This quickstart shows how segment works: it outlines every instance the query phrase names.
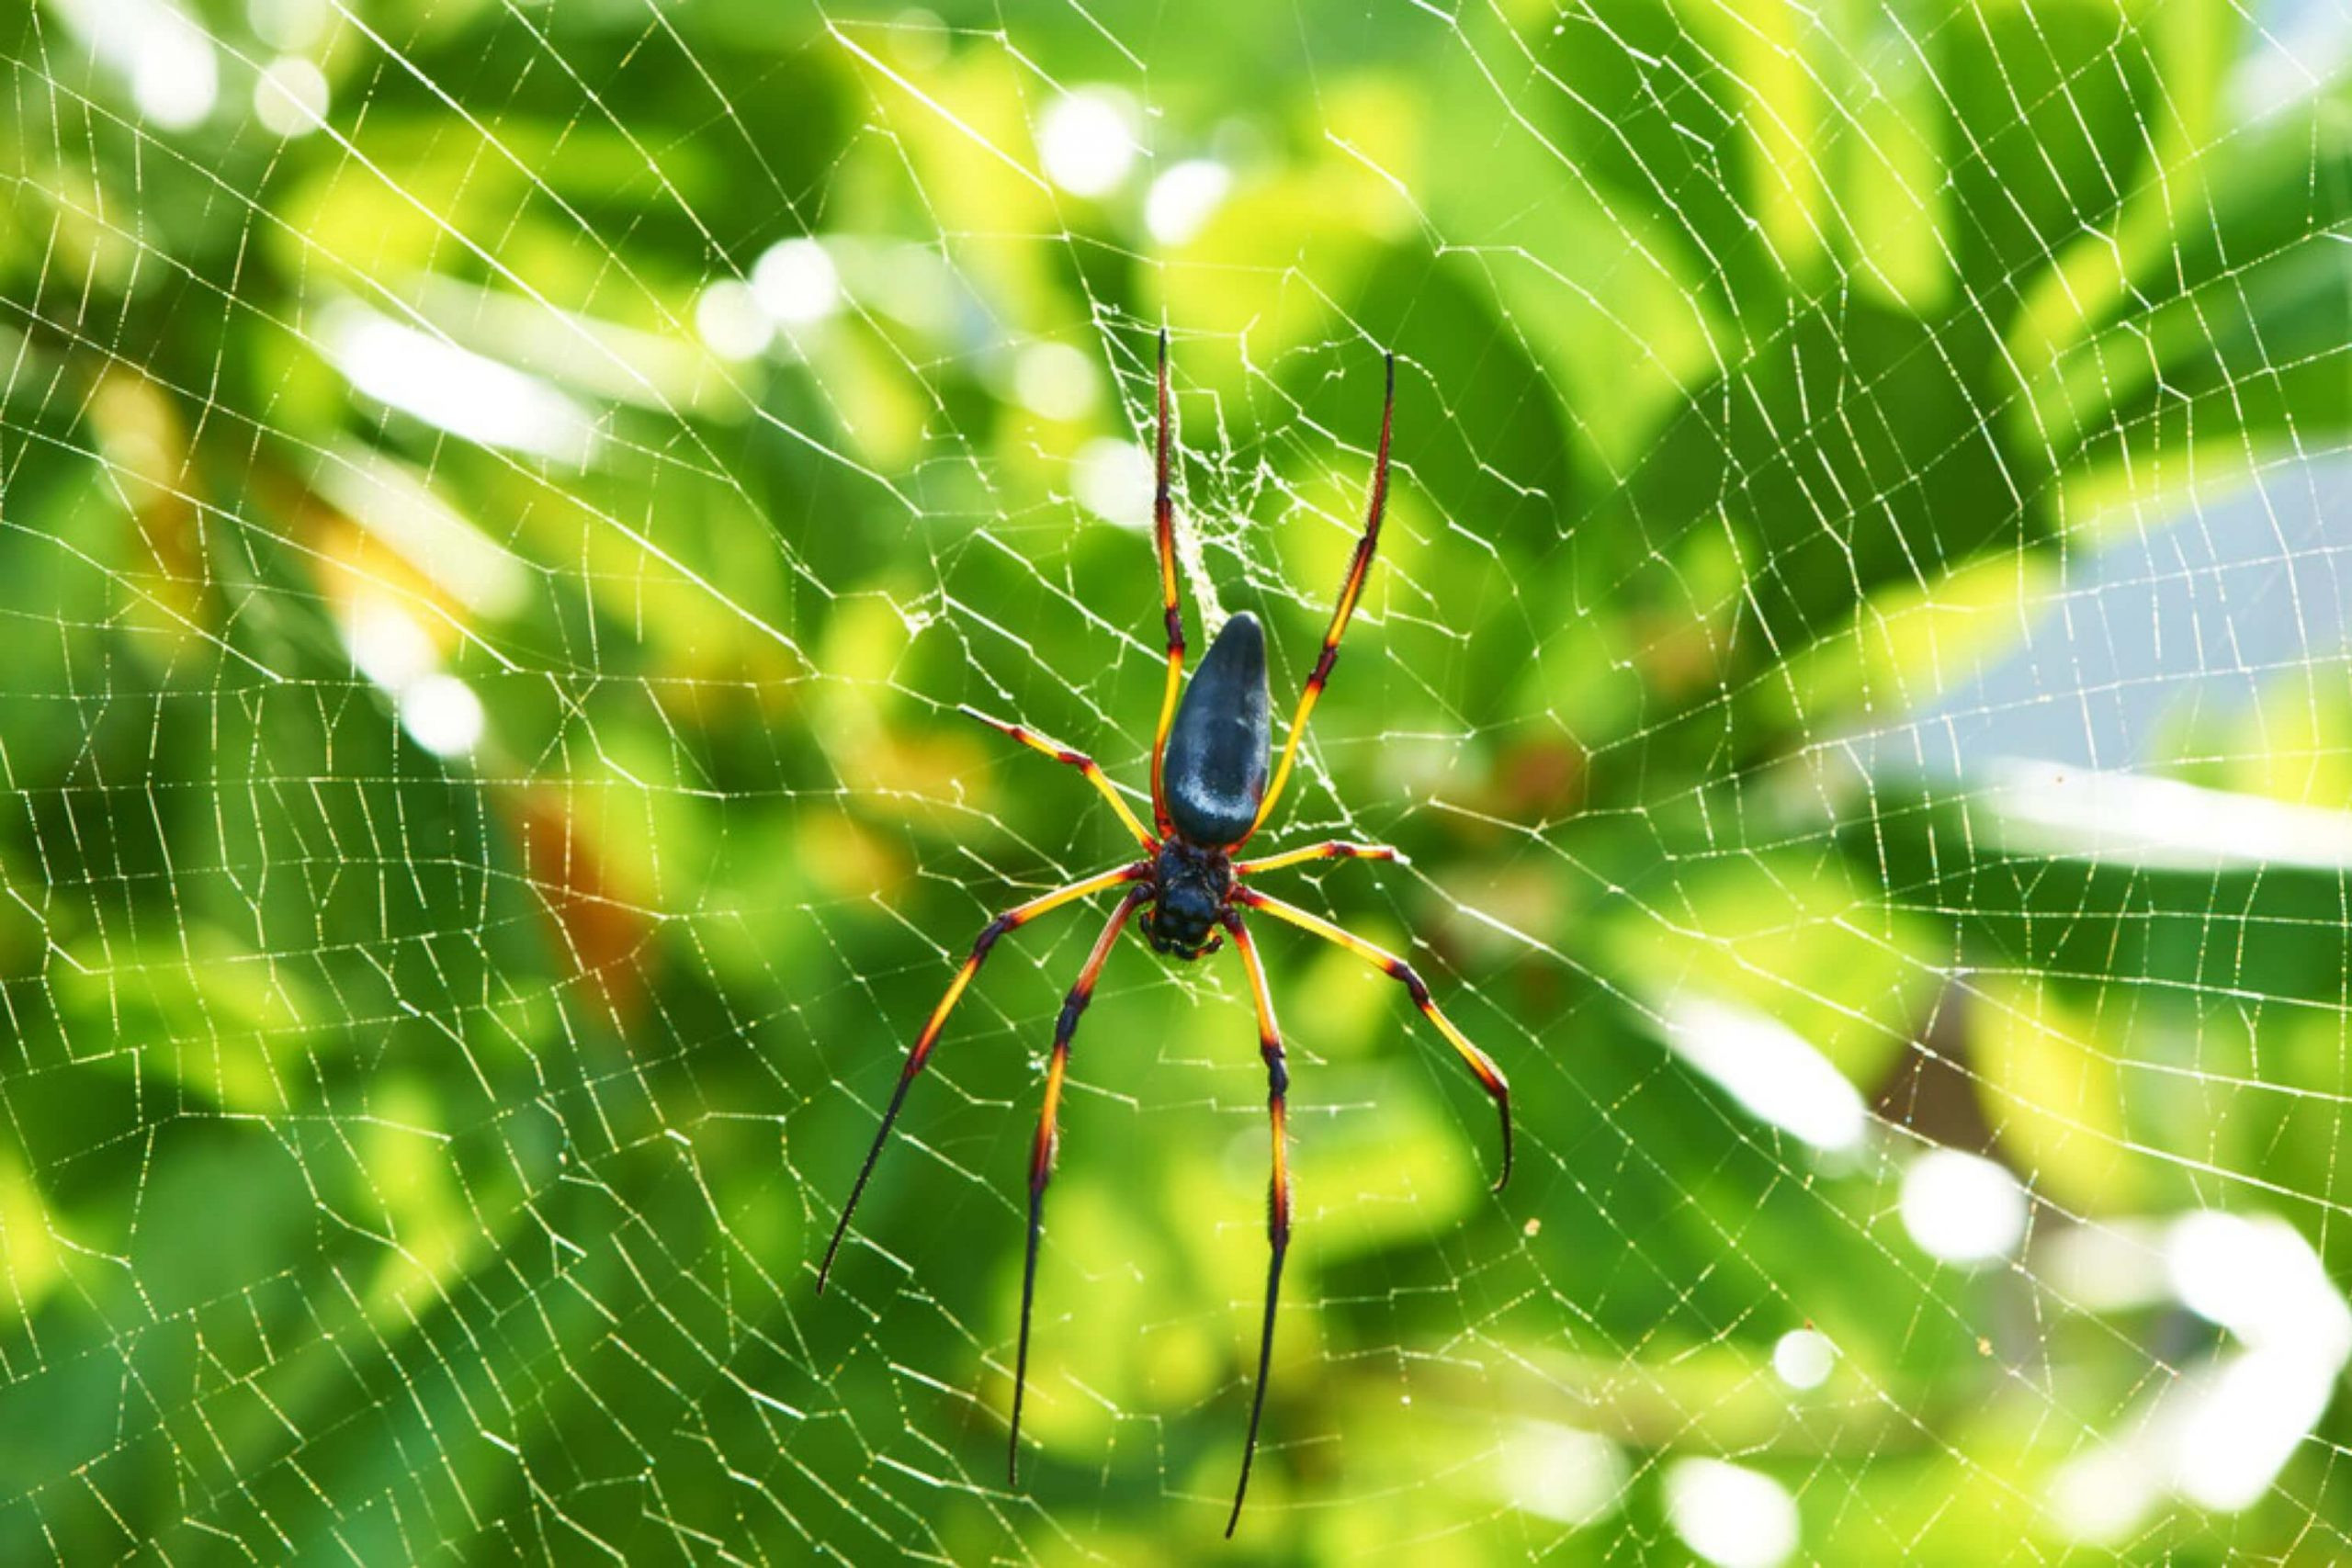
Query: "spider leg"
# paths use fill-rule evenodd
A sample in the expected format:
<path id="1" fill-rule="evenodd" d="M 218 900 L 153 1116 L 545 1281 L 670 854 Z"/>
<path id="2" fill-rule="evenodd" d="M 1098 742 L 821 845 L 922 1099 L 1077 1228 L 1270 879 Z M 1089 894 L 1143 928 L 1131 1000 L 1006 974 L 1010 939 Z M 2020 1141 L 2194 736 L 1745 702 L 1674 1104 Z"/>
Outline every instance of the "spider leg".
<path id="1" fill-rule="evenodd" d="M 928 1062 L 945 1020 L 1000 937 L 1053 908 L 1116 886 L 1141 881 L 1150 875 L 1148 863 L 1136 863 L 1091 876 L 1029 901 L 997 916 L 981 932 L 968 956 L 929 1018 L 911 1048 L 870 1148 L 840 1217 L 820 1269 L 817 1290 L 821 1294 L 855 1210 L 913 1081 Z"/>
<path id="2" fill-rule="evenodd" d="M 1509 1084 L 1499 1066 L 1464 1037 L 1436 1006 L 1426 984 L 1404 960 L 1308 912 L 1250 888 L 1237 887 L 1232 894 L 1234 900 L 1297 927 L 1352 953 L 1404 984 L 1413 1000 L 1463 1058 L 1498 1108 L 1501 1130 L 1501 1170 L 1493 1189 L 1498 1192 L 1509 1182 L 1513 1149 Z"/>
<path id="3" fill-rule="evenodd" d="M 1234 863 L 1233 869 L 1238 874 L 1246 876 L 1298 864 L 1330 860 L 1358 860 L 1401 861 L 1403 857 L 1391 846 L 1333 840 L 1283 852 L 1264 859 Z"/>
<path id="4" fill-rule="evenodd" d="M 1158 840 L 1147 831 L 1094 760 L 1083 753 L 1071 750 L 1023 726 L 992 717 L 965 704 L 960 712 L 1058 761 L 1076 767 L 1110 804 L 1121 820 L 1148 852 L 1158 849 Z"/>
<path id="5" fill-rule="evenodd" d="M 1154 520 L 1164 613 L 1168 662 L 1162 706 L 1158 722 L 1151 757 L 1151 789 L 1156 826 L 1163 838 L 1172 830 L 1162 779 L 1162 758 L 1177 709 L 1186 649 L 1182 626 L 1170 477 L 1171 433 L 1168 331 L 1163 327 L 1159 336 Z"/>
<path id="6" fill-rule="evenodd" d="M 1017 1485 L 1020 1430 L 1044 1199 L 1057 1145 L 1057 1116 L 1070 1043 L 1114 942 L 1135 910 L 1148 896 L 1148 889 L 1136 888 L 1124 898 L 1100 935 L 1064 1004 L 1055 1031 L 1039 1125 L 1031 1162 L 1029 1214 L 1008 1460 L 1008 1482 Z"/>
<path id="7" fill-rule="evenodd" d="M 1269 1267 L 1257 1374 L 1242 1464 L 1226 1534 L 1228 1540 L 1234 1533 L 1245 1498 L 1264 1404 L 1281 1278 L 1290 1236 L 1291 1195 L 1286 1156 L 1286 1092 L 1288 1081 L 1284 1055 L 1271 993 L 1261 962 L 1238 910 L 1227 909 L 1225 919 L 1250 979 L 1258 1018 L 1261 1055 L 1267 1070 L 1272 1141 L 1272 1161 L 1269 1190 Z"/>
<path id="8" fill-rule="evenodd" d="M 1340 641 L 1357 605 L 1377 547 L 1387 496 L 1395 389 L 1395 355 L 1386 355 L 1385 400 L 1365 527 L 1360 538 L 1329 622 L 1319 656 L 1301 694 L 1272 784 L 1261 800 L 1251 836 L 1267 823 L 1290 777 L 1308 721 L 1338 656 Z"/>

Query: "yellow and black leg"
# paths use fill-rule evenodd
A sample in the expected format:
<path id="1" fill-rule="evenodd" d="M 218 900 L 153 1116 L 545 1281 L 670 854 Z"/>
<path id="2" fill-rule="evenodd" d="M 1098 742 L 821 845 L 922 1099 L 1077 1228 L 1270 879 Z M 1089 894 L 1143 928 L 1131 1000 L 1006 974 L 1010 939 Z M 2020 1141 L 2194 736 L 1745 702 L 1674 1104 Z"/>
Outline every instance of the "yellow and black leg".
<path id="1" fill-rule="evenodd" d="M 1261 803 L 1251 835 L 1264 827 L 1287 784 L 1311 715 L 1334 667 L 1343 636 L 1359 602 L 1376 551 L 1388 492 L 1391 439 L 1395 397 L 1395 355 L 1390 354 L 1385 362 L 1385 391 L 1366 524 L 1357 545 L 1325 636 L 1320 653 L 1303 691 L 1271 784 Z"/>
<path id="2" fill-rule="evenodd" d="M 1510 1179 L 1512 1159 L 1512 1129 L 1508 1080 L 1496 1064 L 1465 1038 L 1435 1005 L 1425 981 L 1402 959 L 1310 913 L 1247 887 L 1235 889 L 1235 901 L 1294 925 L 1359 956 L 1403 984 L 1415 1003 L 1462 1057 L 1497 1107 L 1501 1125 L 1501 1168 L 1494 1189 L 1499 1191 Z"/>
<path id="3" fill-rule="evenodd" d="M 1233 868 L 1238 874 L 1247 876 L 1299 864 L 1331 860 L 1371 860 L 1396 862 L 1404 858 L 1391 846 L 1333 840 L 1283 852 L 1261 860 L 1236 862 Z"/>
<path id="4" fill-rule="evenodd" d="M 1245 1499 L 1264 1404 L 1281 1279 L 1290 1237 L 1292 1201 L 1286 1155 L 1286 1063 L 1269 985 L 1254 944 L 1238 911 L 1228 910 L 1225 919 L 1249 977 L 1256 1010 L 1261 1055 L 1268 1077 L 1272 1149 L 1268 1207 L 1269 1264 L 1258 1366 L 1243 1461 L 1226 1534 L 1232 1537 Z"/>
<path id="5" fill-rule="evenodd" d="M 1154 525 L 1163 603 L 1167 660 L 1163 702 L 1156 730 L 1151 760 L 1151 785 L 1157 829 L 1163 839 L 1172 830 L 1162 780 L 1162 760 L 1177 710 L 1186 650 L 1183 631 L 1170 473 L 1172 443 L 1168 333 L 1163 326 L 1159 338 L 1156 403 Z"/>
<path id="6" fill-rule="evenodd" d="M 838 1222 L 820 1269 L 817 1289 L 821 1294 L 857 1205 L 913 1081 L 928 1062 L 945 1021 L 996 942 L 1002 935 L 1057 908 L 1100 891 L 1145 880 L 1149 875 L 1149 863 L 1136 863 L 1082 879 L 999 915 L 985 928 L 911 1047 L 876 1134 Z"/>
<path id="7" fill-rule="evenodd" d="M 965 704 L 960 712 L 1058 761 L 1076 767 L 1110 804 L 1125 828 L 1133 834 L 1147 852 L 1158 849 L 1158 840 L 1148 832 L 1091 757 L 1069 748 L 1022 725 L 996 718 Z"/>
<path id="8" fill-rule="evenodd" d="M 1098 939 L 1062 1008 L 1053 1040 L 1039 1125 L 1031 1160 L 1029 1213 L 1008 1461 L 1008 1482 L 1017 1484 L 1020 1434 L 1044 1197 L 1052 1171 L 1057 1142 L 1058 1111 L 1071 1040 L 1117 937 L 1148 893 L 1139 887 L 1123 899 Z"/>

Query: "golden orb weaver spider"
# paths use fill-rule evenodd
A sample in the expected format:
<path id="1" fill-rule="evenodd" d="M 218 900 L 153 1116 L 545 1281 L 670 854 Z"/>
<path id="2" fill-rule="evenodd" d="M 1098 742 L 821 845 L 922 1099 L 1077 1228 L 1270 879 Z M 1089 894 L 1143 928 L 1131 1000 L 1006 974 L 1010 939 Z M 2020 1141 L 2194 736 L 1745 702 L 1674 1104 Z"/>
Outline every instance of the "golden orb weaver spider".
<path id="1" fill-rule="evenodd" d="M 1239 612 L 1222 627 L 1188 688 L 1182 680 L 1185 653 L 1170 481 L 1171 428 L 1167 333 L 1159 336 L 1154 517 L 1167 641 L 1167 681 L 1152 750 L 1151 794 L 1157 834 L 1147 831 L 1093 760 L 1024 728 L 965 708 L 967 714 L 1084 774 L 1142 846 L 1146 858 L 1070 884 L 1001 913 L 987 925 L 914 1042 L 820 1268 L 817 1288 L 821 1294 L 859 1201 L 912 1083 L 929 1060 L 945 1021 L 1000 937 L 1050 910 L 1099 892 L 1126 888 L 1064 1002 L 1054 1033 L 1029 1178 L 1029 1213 L 1008 1464 L 1008 1479 L 1017 1485 L 1020 1428 L 1044 1199 L 1057 1144 L 1057 1116 L 1071 1041 L 1117 936 L 1139 909 L 1145 939 L 1157 951 L 1189 962 L 1216 950 L 1230 934 L 1251 986 L 1268 1082 L 1272 1145 L 1269 1203 L 1270 1259 L 1251 1415 L 1227 1537 L 1233 1535 L 1243 1506 L 1262 1413 L 1281 1278 L 1290 1236 L 1291 1193 L 1286 1162 L 1286 1065 L 1270 988 L 1242 911 L 1258 910 L 1353 953 L 1397 980 L 1474 1073 L 1498 1108 L 1501 1127 L 1500 1191 L 1510 1173 L 1512 1145 L 1508 1082 L 1498 1066 L 1443 1016 L 1419 976 L 1403 960 L 1312 914 L 1248 886 L 1245 879 L 1279 868 L 1329 859 L 1396 859 L 1391 847 L 1333 840 L 1248 862 L 1232 857 L 1265 824 L 1291 775 L 1300 741 L 1332 668 L 1375 554 L 1386 501 L 1395 390 L 1395 355 L 1386 355 L 1385 397 L 1367 519 L 1269 787 L 1269 703 L 1263 634 L 1254 615 Z"/>

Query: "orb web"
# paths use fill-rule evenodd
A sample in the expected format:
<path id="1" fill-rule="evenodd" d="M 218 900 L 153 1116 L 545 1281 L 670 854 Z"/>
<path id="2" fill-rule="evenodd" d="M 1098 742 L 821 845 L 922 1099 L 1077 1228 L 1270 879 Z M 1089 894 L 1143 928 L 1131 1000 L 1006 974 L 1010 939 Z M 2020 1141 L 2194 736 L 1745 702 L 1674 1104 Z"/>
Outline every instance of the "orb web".
<path id="1" fill-rule="evenodd" d="M 2347 1089 L 2346 201 L 2340 7 L 1984 0 L 1824 12 L 1770 3 L 1019 8 L 41 0 L 0 25 L 0 1404 L 7 1558 L 1186 1559 L 1216 1539 L 1238 1462 L 1264 1264 L 1264 1090 L 1241 973 L 1117 949 L 1076 1045 L 1040 1278 L 1022 1487 L 1002 1480 L 1028 1147 L 1052 1020 L 1098 919 L 1057 914 L 1001 942 L 924 1075 L 822 1299 L 814 1266 L 912 1033 L 990 914 L 1114 862 L 1127 846 L 1080 779 L 957 716 L 967 703 L 1089 751 L 1140 803 L 1162 668 L 1149 508 L 1153 338 L 1173 333 L 1182 579 L 1193 648 L 1238 609 L 1267 621 L 1279 714 L 1307 672 L 1365 504 L 1384 352 L 1399 355 L 1396 482 L 1380 560 L 1270 841 L 1379 840 L 1408 858 L 1297 871 L 1275 890 L 1406 954 L 1514 1084 L 1519 1173 L 1494 1199 L 1487 1106 L 1392 983 L 1286 929 L 1261 932 L 1292 1053 L 1296 1226 L 1244 1541 L 1298 1557 L 1882 1562 L 2333 1557 L 2344 1551 L 2340 1380 L 2352 1349 L 2337 1193 Z"/>

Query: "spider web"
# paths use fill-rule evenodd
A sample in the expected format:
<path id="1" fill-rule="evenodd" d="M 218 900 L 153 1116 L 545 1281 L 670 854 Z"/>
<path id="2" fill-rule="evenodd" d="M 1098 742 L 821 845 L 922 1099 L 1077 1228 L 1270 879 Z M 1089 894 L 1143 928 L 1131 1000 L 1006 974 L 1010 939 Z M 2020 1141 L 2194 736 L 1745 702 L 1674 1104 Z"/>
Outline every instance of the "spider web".
<path id="1" fill-rule="evenodd" d="M 1396 486 L 1378 567 L 1271 839 L 1390 841 L 1406 862 L 1303 868 L 1273 889 L 1408 955 L 1514 1083 L 1519 1174 L 1497 1198 L 1487 1105 L 1394 985 L 1346 954 L 1260 922 L 1290 1048 L 1297 1223 L 1241 1552 L 1279 1558 L 1817 1562 L 2333 1559 L 2346 1553 L 2343 1144 L 2351 1077 L 2352 704 L 2346 679 L 2349 175 L 2340 6 L 1992 0 L 1812 11 L 1772 3 L 1000 8 L 424 0 L 45 0 L 0 25 L 0 1442 L 6 1559 L 1191 1560 L 1214 1541 L 1238 1461 L 1264 1269 L 1265 1093 L 1238 967 L 1117 950 L 1078 1039 L 1043 1257 L 1021 1486 L 1002 1475 L 1029 1151 L 1051 1021 L 1105 912 L 1056 914 L 1000 944 L 918 1087 L 823 1298 L 813 1270 L 911 1034 L 991 913 L 1114 862 L 1127 846 L 1080 779 L 957 716 L 967 703 L 1089 750 L 1140 802 L 1162 669 L 1148 513 L 1152 339 L 1173 329 L 1183 575 L 1195 649 L 1235 610 L 1265 617 L 1285 712 L 1361 525 L 1385 350 L 1399 355 Z"/>

